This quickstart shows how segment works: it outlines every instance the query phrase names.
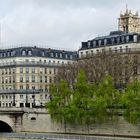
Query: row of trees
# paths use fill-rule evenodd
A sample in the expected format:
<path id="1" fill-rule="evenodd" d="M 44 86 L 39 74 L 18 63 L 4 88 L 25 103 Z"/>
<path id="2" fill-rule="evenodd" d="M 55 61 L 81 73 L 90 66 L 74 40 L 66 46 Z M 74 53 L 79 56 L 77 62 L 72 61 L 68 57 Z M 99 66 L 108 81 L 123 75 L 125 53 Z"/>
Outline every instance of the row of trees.
<path id="1" fill-rule="evenodd" d="M 80 70 L 78 73 L 76 78 L 74 84 L 71 85 L 70 83 L 62 79 L 59 83 L 51 85 L 51 97 L 50 101 L 46 104 L 46 108 L 49 112 L 53 121 L 60 122 L 65 124 L 80 125 L 85 125 L 89 126 L 90 124 L 107 122 L 108 121 L 113 121 L 117 120 L 119 115 L 123 115 L 128 122 L 135 124 L 139 123 L 140 119 L 140 84 L 137 80 L 132 83 L 128 84 L 125 90 L 120 90 L 115 88 L 114 85 L 114 81 L 112 77 L 108 75 L 103 78 L 99 83 L 94 83 L 88 82 L 87 77 L 84 71 Z"/>

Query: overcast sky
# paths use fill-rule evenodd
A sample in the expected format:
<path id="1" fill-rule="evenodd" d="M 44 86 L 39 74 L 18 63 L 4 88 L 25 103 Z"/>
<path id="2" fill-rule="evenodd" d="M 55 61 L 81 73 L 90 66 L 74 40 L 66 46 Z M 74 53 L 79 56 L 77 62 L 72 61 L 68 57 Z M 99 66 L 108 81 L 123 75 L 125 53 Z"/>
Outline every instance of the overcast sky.
<path id="1" fill-rule="evenodd" d="M 113 30 L 117 30 L 117 18 L 119 17 L 120 11 L 124 11 L 126 8 L 126 3 L 128 4 L 128 8 L 135 12 L 136 10 L 140 11 L 140 0 L 0 0 L 0 15 L 1 33 L 1 37 L 0 46 L 8 46 L 10 45 L 15 46 L 19 44 L 28 45 L 32 44 L 33 45 L 37 45 L 44 46 L 61 49 L 66 49 L 75 50 L 79 48 L 82 41 L 86 41 L 95 37 L 98 36 L 109 34 L 109 32 Z"/>

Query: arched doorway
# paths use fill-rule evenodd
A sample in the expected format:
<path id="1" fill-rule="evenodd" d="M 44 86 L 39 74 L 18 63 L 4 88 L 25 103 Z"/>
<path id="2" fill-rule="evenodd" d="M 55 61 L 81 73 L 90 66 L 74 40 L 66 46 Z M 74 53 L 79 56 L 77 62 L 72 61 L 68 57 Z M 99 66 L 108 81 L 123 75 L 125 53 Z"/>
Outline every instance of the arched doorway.
<path id="1" fill-rule="evenodd" d="M 0 132 L 12 132 L 13 131 L 11 127 L 6 123 L 2 121 L 0 121 Z"/>

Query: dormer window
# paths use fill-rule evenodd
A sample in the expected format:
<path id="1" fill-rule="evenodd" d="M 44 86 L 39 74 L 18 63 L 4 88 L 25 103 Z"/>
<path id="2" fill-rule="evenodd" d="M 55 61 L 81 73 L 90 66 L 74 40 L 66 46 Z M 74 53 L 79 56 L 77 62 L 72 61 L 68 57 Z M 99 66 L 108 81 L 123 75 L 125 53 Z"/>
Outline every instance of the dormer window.
<path id="1" fill-rule="evenodd" d="M 58 57 L 58 53 L 55 54 L 56 58 Z"/>
<path id="2" fill-rule="evenodd" d="M 90 44 L 91 44 L 89 40 L 88 44 L 88 48 L 90 48 Z"/>
<path id="3" fill-rule="evenodd" d="M 62 53 L 60 53 L 60 58 L 62 58 Z"/>
<path id="4" fill-rule="evenodd" d="M 124 36 L 122 36 L 121 39 L 122 43 L 124 43 Z"/>
<path id="5" fill-rule="evenodd" d="M 66 60 L 68 57 L 68 55 L 66 53 L 65 56 Z"/>
<path id="6" fill-rule="evenodd" d="M 113 38 L 111 38 L 111 43 L 114 44 L 115 39 Z"/>
<path id="7" fill-rule="evenodd" d="M 108 44 L 107 43 L 107 39 L 104 39 L 104 45 Z"/>
<path id="8" fill-rule="evenodd" d="M 133 38 L 134 42 L 137 42 L 137 35 L 134 35 Z"/>
<path id="9" fill-rule="evenodd" d="M 129 36 L 126 36 L 126 42 L 129 42 Z"/>
<path id="10" fill-rule="evenodd" d="M 96 45 L 96 41 L 93 41 L 93 47 L 97 46 Z"/>
<path id="11" fill-rule="evenodd" d="M 98 41 L 99 45 L 100 47 L 101 45 L 101 40 Z"/>
<path id="12" fill-rule="evenodd" d="M 51 57 L 53 57 L 53 53 L 51 53 Z"/>
<path id="13" fill-rule="evenodd" d="M 70 55 L 70 59 L 72 59 L 72 55 Z"/>
<path id="14" fill-rule="evenodd" d="M 10 56 L 9 53 L 10 52 L 7 52 L 7 56 Z"/>
<path id="15" fill-rule="evenodd" d="M 24 49 L 22 52 L 22 55 L 26 55 L 26 51 Z"/>
<path id="16" fill-rule="evenodd" d="M 42 56 L 46 55 L 45 54 L 43 50 L 42 52 Z"/>
<path id="17" fill-rule="evenodd" d="M 28 55 L 32 55 L 32 51 L 30 49 L 28 52 Z"/>
<path id="18" fill-rule="evenodd" d="M 118 45 L 120 42 L 120 38 L 118 36 L 117 41 Z"/>

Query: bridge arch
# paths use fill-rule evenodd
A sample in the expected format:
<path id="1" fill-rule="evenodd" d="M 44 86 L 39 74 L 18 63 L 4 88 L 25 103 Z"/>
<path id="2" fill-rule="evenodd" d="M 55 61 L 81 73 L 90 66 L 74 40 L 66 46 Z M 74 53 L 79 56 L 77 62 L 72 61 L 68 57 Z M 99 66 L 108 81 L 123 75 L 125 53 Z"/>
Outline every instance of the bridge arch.
<path id="1" fill-rule="evenodd" d="M 12 128 L 9 124 L 5 122 L 0 120 L 0 132 L 13 132 Z"/>

